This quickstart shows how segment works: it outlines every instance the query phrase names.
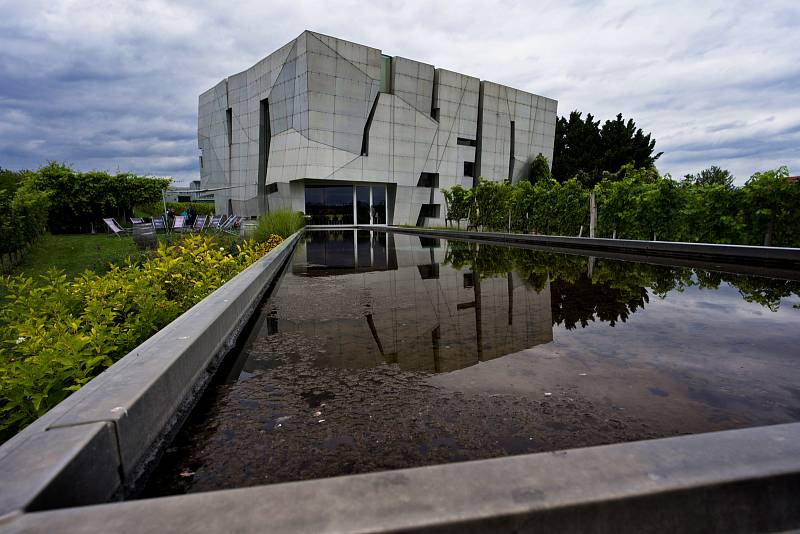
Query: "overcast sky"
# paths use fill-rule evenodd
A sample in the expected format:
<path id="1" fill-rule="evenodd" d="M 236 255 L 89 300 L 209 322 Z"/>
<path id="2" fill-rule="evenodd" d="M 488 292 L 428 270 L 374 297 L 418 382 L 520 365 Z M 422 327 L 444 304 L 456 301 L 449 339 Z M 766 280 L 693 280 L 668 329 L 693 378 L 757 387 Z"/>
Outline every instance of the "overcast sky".
<path id="1" fill-rule="evenodd" d="M 406 57 L 558 99 L 558 115 L 577 109 L 605 120 L 621 112 L 653 135 L 663 156 L 657 163 L 660 170 L 679 177 L 714 164 L 730 169 L 741 183 L 755 171 L 786 165 L 800 175 L 800 1 L 739 2 L 735 1 L 605 2 L 579 1 L 528 2 L 469 0 L 453 2 L 250 0 L 232 2 L 137 0 L 132 2 L 0 0 L 0 166 L 7 168 L 36 168 L 49 160 L 64 161 L 80 169 L 118 170 L 172 176 L 179 180 L 198 179 L 197 95 L 223 78 L 243 70 L 308 29 L 382 49 L 385 54 Z"/>

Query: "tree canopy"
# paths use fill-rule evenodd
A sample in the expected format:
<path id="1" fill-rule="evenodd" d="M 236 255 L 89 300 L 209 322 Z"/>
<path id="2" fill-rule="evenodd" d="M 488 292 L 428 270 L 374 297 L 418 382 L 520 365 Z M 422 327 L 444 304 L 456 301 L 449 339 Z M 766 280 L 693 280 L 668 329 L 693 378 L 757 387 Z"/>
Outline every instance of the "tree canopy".
<path id="1" fill-rule="evenodd" d="M 684 176 L 685 180 L 696 185 L 702 186 L 713 185 L 721 185 L 729 189 L 733 187 L 734 176 L 729 171 L 716 166 L 712 166 L 703 170 L 696 174 L 688 174 Z"/>
<path id="2" fill-rule="evenodd" d="M 623 165 L 632 164 L 634 168 L 651 168 L 662 153 L 654 153 L 656 142 L 649 133 L 645 135 L 641 128 L 637 128 L 633 119 L 624 120 L 622 114 L 618 114 L 614 120 L 608 120 L 601 126 L 592 114 L 587 114 L 584 120 L 580 111 L 571 111 L 569 118 L 559 117 L 556 125 L 552 175 L 560 183 L 575 177 L 585 186 L 593 186 L 603 178 L 603 173 L 616 173 Z"/>

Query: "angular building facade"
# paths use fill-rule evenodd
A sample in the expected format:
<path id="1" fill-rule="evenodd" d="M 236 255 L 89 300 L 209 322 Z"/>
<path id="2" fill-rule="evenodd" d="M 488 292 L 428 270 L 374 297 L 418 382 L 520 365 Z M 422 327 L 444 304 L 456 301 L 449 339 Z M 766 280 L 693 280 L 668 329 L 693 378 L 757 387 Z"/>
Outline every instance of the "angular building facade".
<path id="1" fill-rule="evenodd" d="M 199 96 L 198 131 L 202 188 L 214 190 L 217 212 L 254 216 L 282 206 L 310 215 L 312 224 L 332 225 L 371 224 L 444 225 L 446 208 L 440 189 L 458 184 L 472 188 L 479 176 L 493 181 L 517 180 L 527 158 L 542 154 L 552 161 L 557 104 L 555 100 L 400 57 L 383 56 L 381 50 L 308 31 L 245 71 L 229 77 Z"/>

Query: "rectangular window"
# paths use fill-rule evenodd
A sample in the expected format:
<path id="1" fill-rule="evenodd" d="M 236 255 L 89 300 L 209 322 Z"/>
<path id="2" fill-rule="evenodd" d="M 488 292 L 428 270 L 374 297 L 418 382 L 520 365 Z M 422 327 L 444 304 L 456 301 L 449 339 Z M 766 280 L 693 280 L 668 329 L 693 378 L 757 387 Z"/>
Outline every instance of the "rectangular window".
<path id="1" fill-rule="evenodd" d="M 384 185 L 372 187 L 372 224 L 387 224 L 386 213 L 386 186 Z"/>
<path id="2" fill-rule="evenodd" d="M 466 288 L 470 288 L 474 287 L 474 273 L 469 272 L 471 273 L 464 273 L 463 276 L 463 287 Z"/>
<path id="3" fill-rule="evenodd" d="M 203 155 L 199 156 L 199 160 L 200 168 L 202 169 L 204 168 Z"/>
<path id="4" fill-rule="evenodd" d="M 419 187 L 439 187 L 439 173 L 421 172 L 417 185 Z"/>
<path id="5" fill-rule="evenodd" d="M 435 106 L 432 110 L 431 115 L 433 119 L 434 120 L 438 122 L 439 122 L 440 118 L 440 108 L 436 107 Z"/>
<path id="6" fill-rule="evenodd" d="M 469 177 L 474 177 L 474 162 L 464 161 L 464 176 Z"/>
<path id="7" fill-rule="evenodd" d="M 380 84 L 379 91 L 383 93 L 390 94 L 392 93 L 392 87 L 391 83 L 392 77 L 392 59 L 390 56 L 382 55 L 380 65 Z"/>
<path id="8" fill-rule="evenodd" d="M 259 106 L 259 136 L 258 141 L 259 145 L 258 176 L 257 183 L 259 196 L 263 196 L 270 193 L 266 186 L 268 163 L 268 157 L 270 148 L 271 132 L 270 127 L 269 104 L 268 99 L 261 99 Z M 261 200 L 260 210 L 266 211 L 266 207 Z"/>
<path id="9" fill-rule="evenodd" d="M 475 147 L 477 144 L 476 140 L 474 140 L 466 138 L 458 137 L 457 139 L 457 143 L 458 145 Z"/>
<path id="10" fill-rule="evenodd" d="M 355 190 L 356 192 L 356 210 L 357 224 L 370 224 L 370 186 L 356 186 Z"/>

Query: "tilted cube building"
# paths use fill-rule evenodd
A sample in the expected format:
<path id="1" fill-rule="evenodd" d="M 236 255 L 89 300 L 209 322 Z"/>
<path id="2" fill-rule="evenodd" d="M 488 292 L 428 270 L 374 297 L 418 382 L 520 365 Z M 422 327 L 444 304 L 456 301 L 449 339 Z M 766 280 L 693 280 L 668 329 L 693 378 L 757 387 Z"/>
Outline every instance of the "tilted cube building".
<path id="1" fill-rule="evenodd" d="M 540 153 L 552 161 L 557 104 L 555 100 L 400 57 L 388 57 L 378 49 L 307 31 L 244 72 L 229 77 L 199 96 L 198 133 L 202 188 L 214 190 L 217 212 L 253 216 L 283 206 L 310 215 L 312 224 L 383 224 L 444 225 L 446 209 L 441 189 L 458 184 L 472 188 L 479 176 L 493 181 L 517 180 L 526 160 Z"/>

